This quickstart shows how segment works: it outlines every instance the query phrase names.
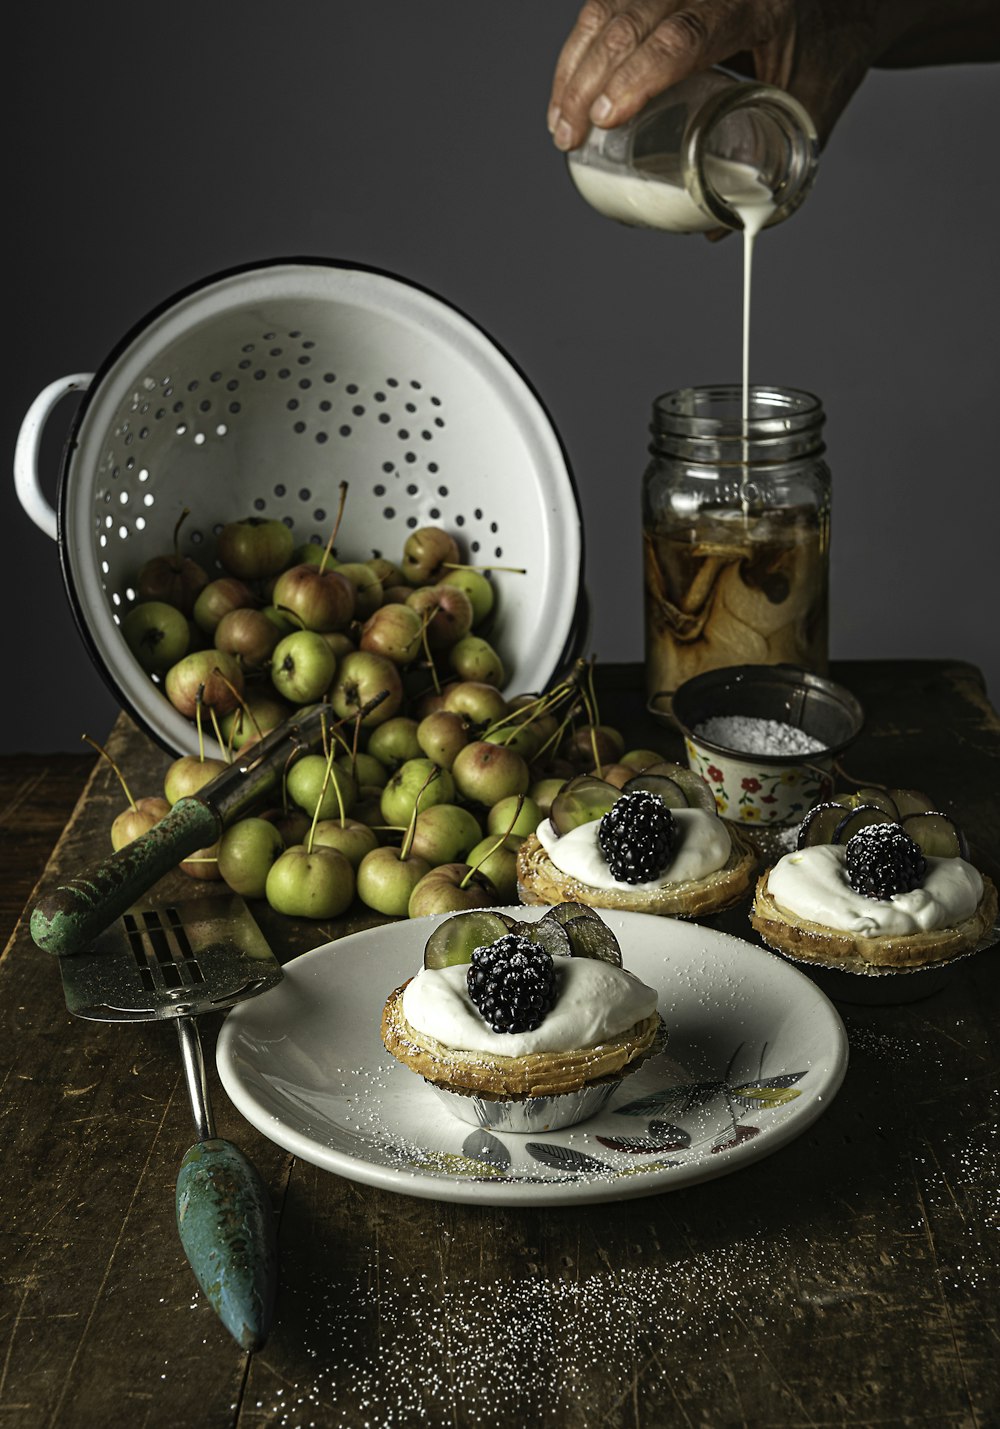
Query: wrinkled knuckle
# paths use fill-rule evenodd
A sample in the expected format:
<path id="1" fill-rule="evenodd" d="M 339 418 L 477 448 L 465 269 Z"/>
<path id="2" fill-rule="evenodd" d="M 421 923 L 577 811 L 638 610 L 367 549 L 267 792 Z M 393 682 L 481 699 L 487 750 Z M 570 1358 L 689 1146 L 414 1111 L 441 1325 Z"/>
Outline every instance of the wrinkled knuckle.
<path id="1" fill-rule="evenodd" d="M 591 39 L 602 31 L 612 19 L 615 13 L 613 5 L 607 0 L 587 0 L 578 14 L 577 28 Z"/>
<path id="2" fill-rule="evenodd" d="M 607 53 L 614 59 L 619 59 L 634 52 L 643 41 L 645 32 L 640 20 L 633 12 L 626 10 L 616 15 L 608 24 L 602 38 L 602 44 Z"/>
<path id="3" fill-rule="evenodd" d="M 649 39 L 648 44 L 652 51 L 668 61 L 685 61 L 695 59 L 704 52 L 709 38 L 708 26 L 700 13 L 690 10 L 679 10 L 655 28 Z"/>

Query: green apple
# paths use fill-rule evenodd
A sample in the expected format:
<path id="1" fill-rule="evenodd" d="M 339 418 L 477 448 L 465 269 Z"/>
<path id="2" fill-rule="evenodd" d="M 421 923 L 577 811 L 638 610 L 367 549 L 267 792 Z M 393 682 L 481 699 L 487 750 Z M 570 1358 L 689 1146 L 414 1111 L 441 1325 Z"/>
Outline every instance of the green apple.
<path id="1" fill-rule="evenodd" d="M 510 836 L 498 845 L 497 836 L 492 834 L 479 841 L 466 855 L 467 862 L 490 880 L 497 890 L 499 904 L 514 903 L 518 902 L 517 883 L 517 852 L 523 840 L 516 836 Z"/>
<path id="2" fill-rule="evenodd" d="M 267 875 L 284 847 L 282 837 L 274 824 L 262 818 L 250 817 L 239 821 L 227 828 L 219 842 L 218 861 L 219 872 L 229 888 L 244 897 L 259 898 L 265 895 Z"/>
<path id="3" fill-rule="evenodd" d="M 274 910 L 287 916 L 322 919 L 338 917 L 347 910 L 354 898 L 355 888 L 354 868 L 343 853 L 331 847 L 314 846 L 310 852 L 305 845 L 297 845 L 281 853 L 268 872 L 265 887 L 267 901 Z"/>
<path id="4" fill-rule="evenodd" d="M 161 601 L 145 601 L 135 606 L 122 617 L 121 631 L 132 653 L 147 673 L 164 673 L 186 655 L 190 644 L 190 632 L 187 618 L 178 608 Z"/>
<path id="5" fill-rule="evenodd" d="M 487 819 L 487 832 L 493 834 L 507 833 L 523 837 L 535 831 L 543 816 L 540 808 L 532 798 L 525 796 L 518 814 L 517 809 L 520 796 L 507 796 L 491 807 Z"/>
<path id="6" fill-rule="evenodd" d="M 337 715 L 342 718 L 351 718 L 379 694 L 385 695 L 380 703 L 362 718 L 362 727 L 371 728 L 382 724 L 399 713 L 403 695 L 402 681 L 397 667 L 383 656 L 361 650 L 345 656 L 341 661 L 329 693 L 330 702 Z"/>
<path id="7" fill-rule="evenodd" d="M 136 800 L 134 804 L 116 816 L 111 827 L 111 838 L 112 846 L 115 851 L 125 846 L 147 832 L 170 812 L 170 806 L 166 799 L 155 796 L 148 796 Z"/>
<path id="8" fill-rule="evenodd" d="M 418 721 L 406 716 L 397 715 L 372 729 L 368 737 L 367 752 L 377 758 L 382 765 L 391 772 L 407 760 L 421 757 L 423 752 L 417 737 Z"/>
<path id="9" fill-rule="evenodd" d="M 166 772 L 164 779 L 164 795 L 171 806 L 177 803 L 179 799 L 198 793 L 201 789 L 229 767 L 223 760 L 214 758 L 200 759 L 194 756 L 182 756 L 171 763 Z"/>
<path id="10" fill-rule="evenodd" d="M 406 761 L 391 777 L 382 792 L 381 809 L 385 824 L 397 827 L 407 827 L 418 803 L 421 811 L 438 804 L 454 803 L 455 787 L 451 774 L 424 757 Z"/>
<path id="11" fill-rule="evenodd" d="M 337 659 L 320 634 L 307 630 L 298 630 L 284 637 L 274 649 L 271 662 L 271 680 L 278 693 L 293 703 L 300 705 L 319 700 L 327 691 L 336 670 Z"/>
<path id="12" fill-rule="evenodd" d="M 325 819 L 350 813 L 357 799 L 357 786 L 349 771 L 334 763 L 328 768 L 326 759 L 321 753 L 301 756 L 290 768 L 286 777 L 286 788 L 291 799 L 310 816 L 315 816 L 318 808 L 318 818 Z"/>
<path id="13" fill-rule="evenodd" d="M 466 856 L 470 848 L 482 838 L 482 827 L 469 810 L 451 803 L 441 803 L 421 811 L 416 817 L 411 850 L 435 866 L 453 862 Z"/>
<path id="14" fill-rule="evenodd" d="M 230 574 L 242 580 L 255 580 L 278 574 L 290 562 L 294 546 L 294 538 L 290 529 L 281 520 L 249 517 L 225 525 L 217 537 L 216 550 L 219 560 Z"/>
<path id="15" fill-rule="evenodd" d="M 374 830 L 364 823 L 352 818 L 346 818 L 342 821 L 338 818 L 318 821 L 313 832 L 313 847 L 324 846 L 338 849 L 356 869 L 365 855 L 378 846 L 378 838 Z"/>
<path id="16" fill-rule="evenodd" d="M 423 876 L 431 871 L 431 865 L 425 860 L 411 854 L 403 860 L 400 850 L 393 847 L 385 846 L 372 850 L 363 857 L 357 871 L 357 894 L 369 908 L 390 917 L 406 917 L 411 892 Z"/>

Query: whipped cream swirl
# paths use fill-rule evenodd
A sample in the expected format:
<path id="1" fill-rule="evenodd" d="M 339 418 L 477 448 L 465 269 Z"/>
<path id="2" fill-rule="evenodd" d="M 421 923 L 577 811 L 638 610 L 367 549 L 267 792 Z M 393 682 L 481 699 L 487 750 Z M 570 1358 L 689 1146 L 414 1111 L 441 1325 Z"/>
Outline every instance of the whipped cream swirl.
<path id="1" fill-rule="evenodd" d="M 783 856 L 767 875 L 770 894 L 780 908 L 808 921 L 840 931 L 865 935 L 901 935 L 956 926 L 975 912 L 983 893 L 982 879 L 976 868 L 960 858 L 928 858 L 922 886 L 908 892 L 895 894 L 888 900 L 876 900 L 856 892 L 850 885 L 845 865 L 845 849 L 837 845 L 817 845 Z"/>
<path id="2" fill-rule="evenodd" d="M 517 1057 L 533 1053 L 566 1051 L 593 1046 L 624 1032 L 656 1011 L 657 993 L 628 971 L 599 960 L 575 957 L 555 957 L 557 1000 L 538 1028 L 520 1033 L 494 1033 L 469 998 L 467 987 L 468 964 L 419 971 L 403 991 L 402 1012 L 412 1028 L 450 1048 L 505 1057 Z"/>
<path id="3" fill-rule="evenodd" d="M 652 891 L 668 884 L 704 878 L 723 867 L 729 859 L 732 847 L 729 833 L 721 819 L 703 809 L 670 809 L 675 825 L 675 847 L 671 862 L 658 879 L 632 884 L 615 879 L 598 844 L 599 820 L 590 821 L 559 837 L 550 820 L 544 820 L 536 830 L 538 840 L 558 871 L 596 888 L 630 890 L 634 892 Z"/>

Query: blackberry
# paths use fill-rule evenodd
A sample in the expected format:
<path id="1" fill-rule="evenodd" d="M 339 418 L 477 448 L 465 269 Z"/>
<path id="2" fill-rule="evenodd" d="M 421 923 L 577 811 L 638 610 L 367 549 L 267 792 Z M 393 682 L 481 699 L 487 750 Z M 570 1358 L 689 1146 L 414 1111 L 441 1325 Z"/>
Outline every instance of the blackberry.
<path id="1" fill-rule="evenodd" d="M 851 887 L 857 892 L 872 899 L 885 900 L 896 894 L 910 891 L 920 886 L 926 869 L 925 857 L 919 846 L 897 823 L 866 825 L 850 838 L 845 847 L 845 866 Z"/>
<path id="2" fill-rule="evenodd" d="M 621 882 L 636 884 L 648 882 L 658 877 L 669 865 L 674 850 L 676 827 L 670 810 L 657 795 L 645 790 L 637 790 L 622 795 L 600 821 L 598 835 L 600 849 L 614 877 Z"/>
<path id="3" fill-rule="evenodd" d="M 492 1030 L 499 1033 L 514 1033 L 528 1031 L 538 1027 L 554 1004 L 556 996 L 556 977 L 552 956 L 543 946 L 519 934 L 506 934 L 488 945 L 478 947 L 473 951 L 467 978 L 469 997 Z"/>

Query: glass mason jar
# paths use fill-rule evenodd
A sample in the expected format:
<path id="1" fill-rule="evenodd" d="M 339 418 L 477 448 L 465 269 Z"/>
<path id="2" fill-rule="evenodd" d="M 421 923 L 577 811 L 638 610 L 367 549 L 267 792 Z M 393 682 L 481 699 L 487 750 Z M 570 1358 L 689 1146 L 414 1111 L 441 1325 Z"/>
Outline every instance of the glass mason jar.
<path id="1" fill-rule="evenodd" d="M 721 69 L 697 72 L 653 99 L 636 117 L 610 130 L 592 127 L 582 146 L 566 155 L 570 176 L 585 199 L 601 213 L 629 224 L 679 232 L 702 232 L 723 226 L 738 230 L 745 226 L 740 210 L 766 202 L 768 227 L 784 220 L 801 204 L 815 176 L 819 153 L 818 135 L 810 115 L 799 102 L 779 88 L 739 79 Z"/>
<path id="2" fill-rule="evenodd" d="M 653 404 L 650 453 L 642 494 L 644 555 L 646 679 L 649 708 L 667 714 L 672 692 L 684 681 L 706 670 L 737 664 L 789 663 L 820 674 L 826 672 L 828 648 L 828 568 L 830 521 L 830 472 L 823 458 L 823 408 L 815 395 L 789 388 L 750 386 L 748 419 L 744 424 L 739 384 L 687 388 L 660 396 Z"/>

